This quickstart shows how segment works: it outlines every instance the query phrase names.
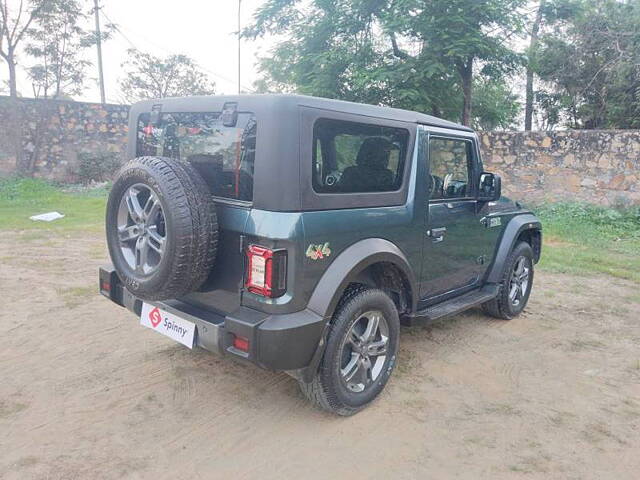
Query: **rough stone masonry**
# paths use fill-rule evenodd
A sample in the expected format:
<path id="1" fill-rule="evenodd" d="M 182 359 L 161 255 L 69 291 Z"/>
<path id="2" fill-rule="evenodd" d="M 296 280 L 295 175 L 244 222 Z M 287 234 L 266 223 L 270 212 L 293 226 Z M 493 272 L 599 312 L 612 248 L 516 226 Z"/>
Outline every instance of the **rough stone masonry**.
<path id="1" fill-rule="evenodd" d="M 604 205 L 618 205 L 640 204 L 640 130 L 573 130 L 552 132 L 493 132 L 480 134 L 485 169 L 502 174 L 504 192 L 514 198 L 535 202 L 560 200 L 581 201 Z"/>
<path id="2" fill-rule="evenodd" d="M 502 174 L 504 193 L 515 199 L 535 202 L 565 200 L 582 201 L 604 205 L 623 204 L 640 204 L 640 130 L 614 131 L 577 130 L 550 132 L 483 132 L 479 134 L 485 169 Z M 0 96 L 0 175 L 9 175 L 20 169 L 42 178 L 71 182 L 78 181 L 78 165 L 80 156 L 100 155 L 110 152 L 124 162 L 129 107 L 124 105 L 105 105 L 67 101 L 22 99 L 14 100 Z"/>

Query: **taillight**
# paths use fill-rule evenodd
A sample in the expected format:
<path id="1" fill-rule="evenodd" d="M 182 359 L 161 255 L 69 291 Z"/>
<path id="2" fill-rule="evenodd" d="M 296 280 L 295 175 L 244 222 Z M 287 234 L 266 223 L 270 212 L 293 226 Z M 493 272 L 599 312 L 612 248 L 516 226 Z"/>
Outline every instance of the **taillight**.
<path id="1" fill-rule="evenodd" d="M 248 339 L 244 337 L 235 336 L 234 334 L 233 341 L 233 347 L 243 352 L 249 352 L 249 339 Z"/>
<path id="2" fill-rule="evenodd" d="M 278 297 L 284 294 L 286 290 L 286 270 L 287 254 L 286 250 L 272 250 L 255 245 L 250 245 L 247 250 L 248 266 L 246 285 L 247 289 L 253 293 L 272 298 Z"/>
<path id="3" fill-rule="evenodd" d="M 100 286 L 101 291 L 106 293 L 110 293 L 111 291 L 111 285 L 108 281 L 102 280 Z"/>

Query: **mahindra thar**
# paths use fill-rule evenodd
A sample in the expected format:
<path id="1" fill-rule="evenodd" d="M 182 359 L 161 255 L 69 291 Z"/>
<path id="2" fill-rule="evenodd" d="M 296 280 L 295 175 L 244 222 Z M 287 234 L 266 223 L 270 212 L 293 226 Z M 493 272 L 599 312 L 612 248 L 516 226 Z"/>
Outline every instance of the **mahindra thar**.
<path id="1" fill-rule="evenodd" d="M 99 269 L 99 291 L 110 300 L 134 312 L 141 324 L 192 348 L 196 346 L 275 371 L 285 371 L 298 380 L 304 395 L 320 408 L 342 415 L 354 414 L 373 401 L 384 388 L 398 361 L 399 326 L 433 322 L 479 305 L 488 315 L 507 320 L 517 316 L 527 305 L 541 248 L 541 223 L 535 215 L 502 196 L 500 176 L 484 171 L 476 134 L 467 127 L 411 111 L 294 95 L 244 95 L 176 98 L 140 102 L 130 109 L 128 161 L 117 174 L 106 207 L 106 234 L 112 266 Z"/>

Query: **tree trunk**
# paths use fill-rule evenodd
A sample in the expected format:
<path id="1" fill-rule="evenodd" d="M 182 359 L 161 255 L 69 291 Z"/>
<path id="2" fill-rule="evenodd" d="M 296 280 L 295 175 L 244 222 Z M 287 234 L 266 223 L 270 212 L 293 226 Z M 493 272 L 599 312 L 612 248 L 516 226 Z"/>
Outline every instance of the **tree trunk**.
<path id="1" fill-rule="evenodd" d="M 6 57 L 6 61 L 8 65 L 9 71 L 9 81 L 10 97 L 17 98 L 17 88 L 16 67 L 14 51 L 10 48 Z"/>
<path id="2" fill-rule="evenodd" d="M 458 62 L 458 71 L 461 78 L 463 91 L 463 104 L 462 117 L 461 121 L 464 126 L 471 126 L 472 112 L 473 81 L 473 67 L 474 57 L 470 56 L 465 62 Z"/>
<path id="3" fill-rule="evenodd" d="M 542 12 L 545 4 L 545 0 L 540 0 L 535 19 L 532 27 L 526 73 L 526 89 L 525 112 L 525 131 L 532 131 L 533 109 L 534 95 L 533 86 L 534 76 L 532 60 L 536 54 L 539 31 L 542 19 Z"/>

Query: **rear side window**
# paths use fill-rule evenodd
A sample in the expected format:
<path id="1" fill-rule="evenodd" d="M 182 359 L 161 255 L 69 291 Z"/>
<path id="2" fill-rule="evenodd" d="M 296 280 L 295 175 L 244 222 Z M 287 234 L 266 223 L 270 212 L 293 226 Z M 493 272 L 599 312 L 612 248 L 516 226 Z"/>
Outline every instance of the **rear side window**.
<path id="1" fill-rule="evenodd" d="M 313 151 L 313 188 L 317 193 L 385 192 L 398 190 L 401 186 L 410 133 L 404 129 L 368 124 L 326 119 L 319 119 L 314 126 Z"/>
<path id="2" fill-rule="evenodd" d="M 223 125 L 220 113 L 163 113 L 156 124 L 150 124 L 150 114 L 144 113 L 139 116 L 137 128 L 137 156 L 162 156 L 184 160 L 192 164 L 204 178 L 214 196 L 251 202 L 253 195 L 253 181 L 257 125 L 253 114 L 239 113 L 236 126 L 228 127 Z"/>

